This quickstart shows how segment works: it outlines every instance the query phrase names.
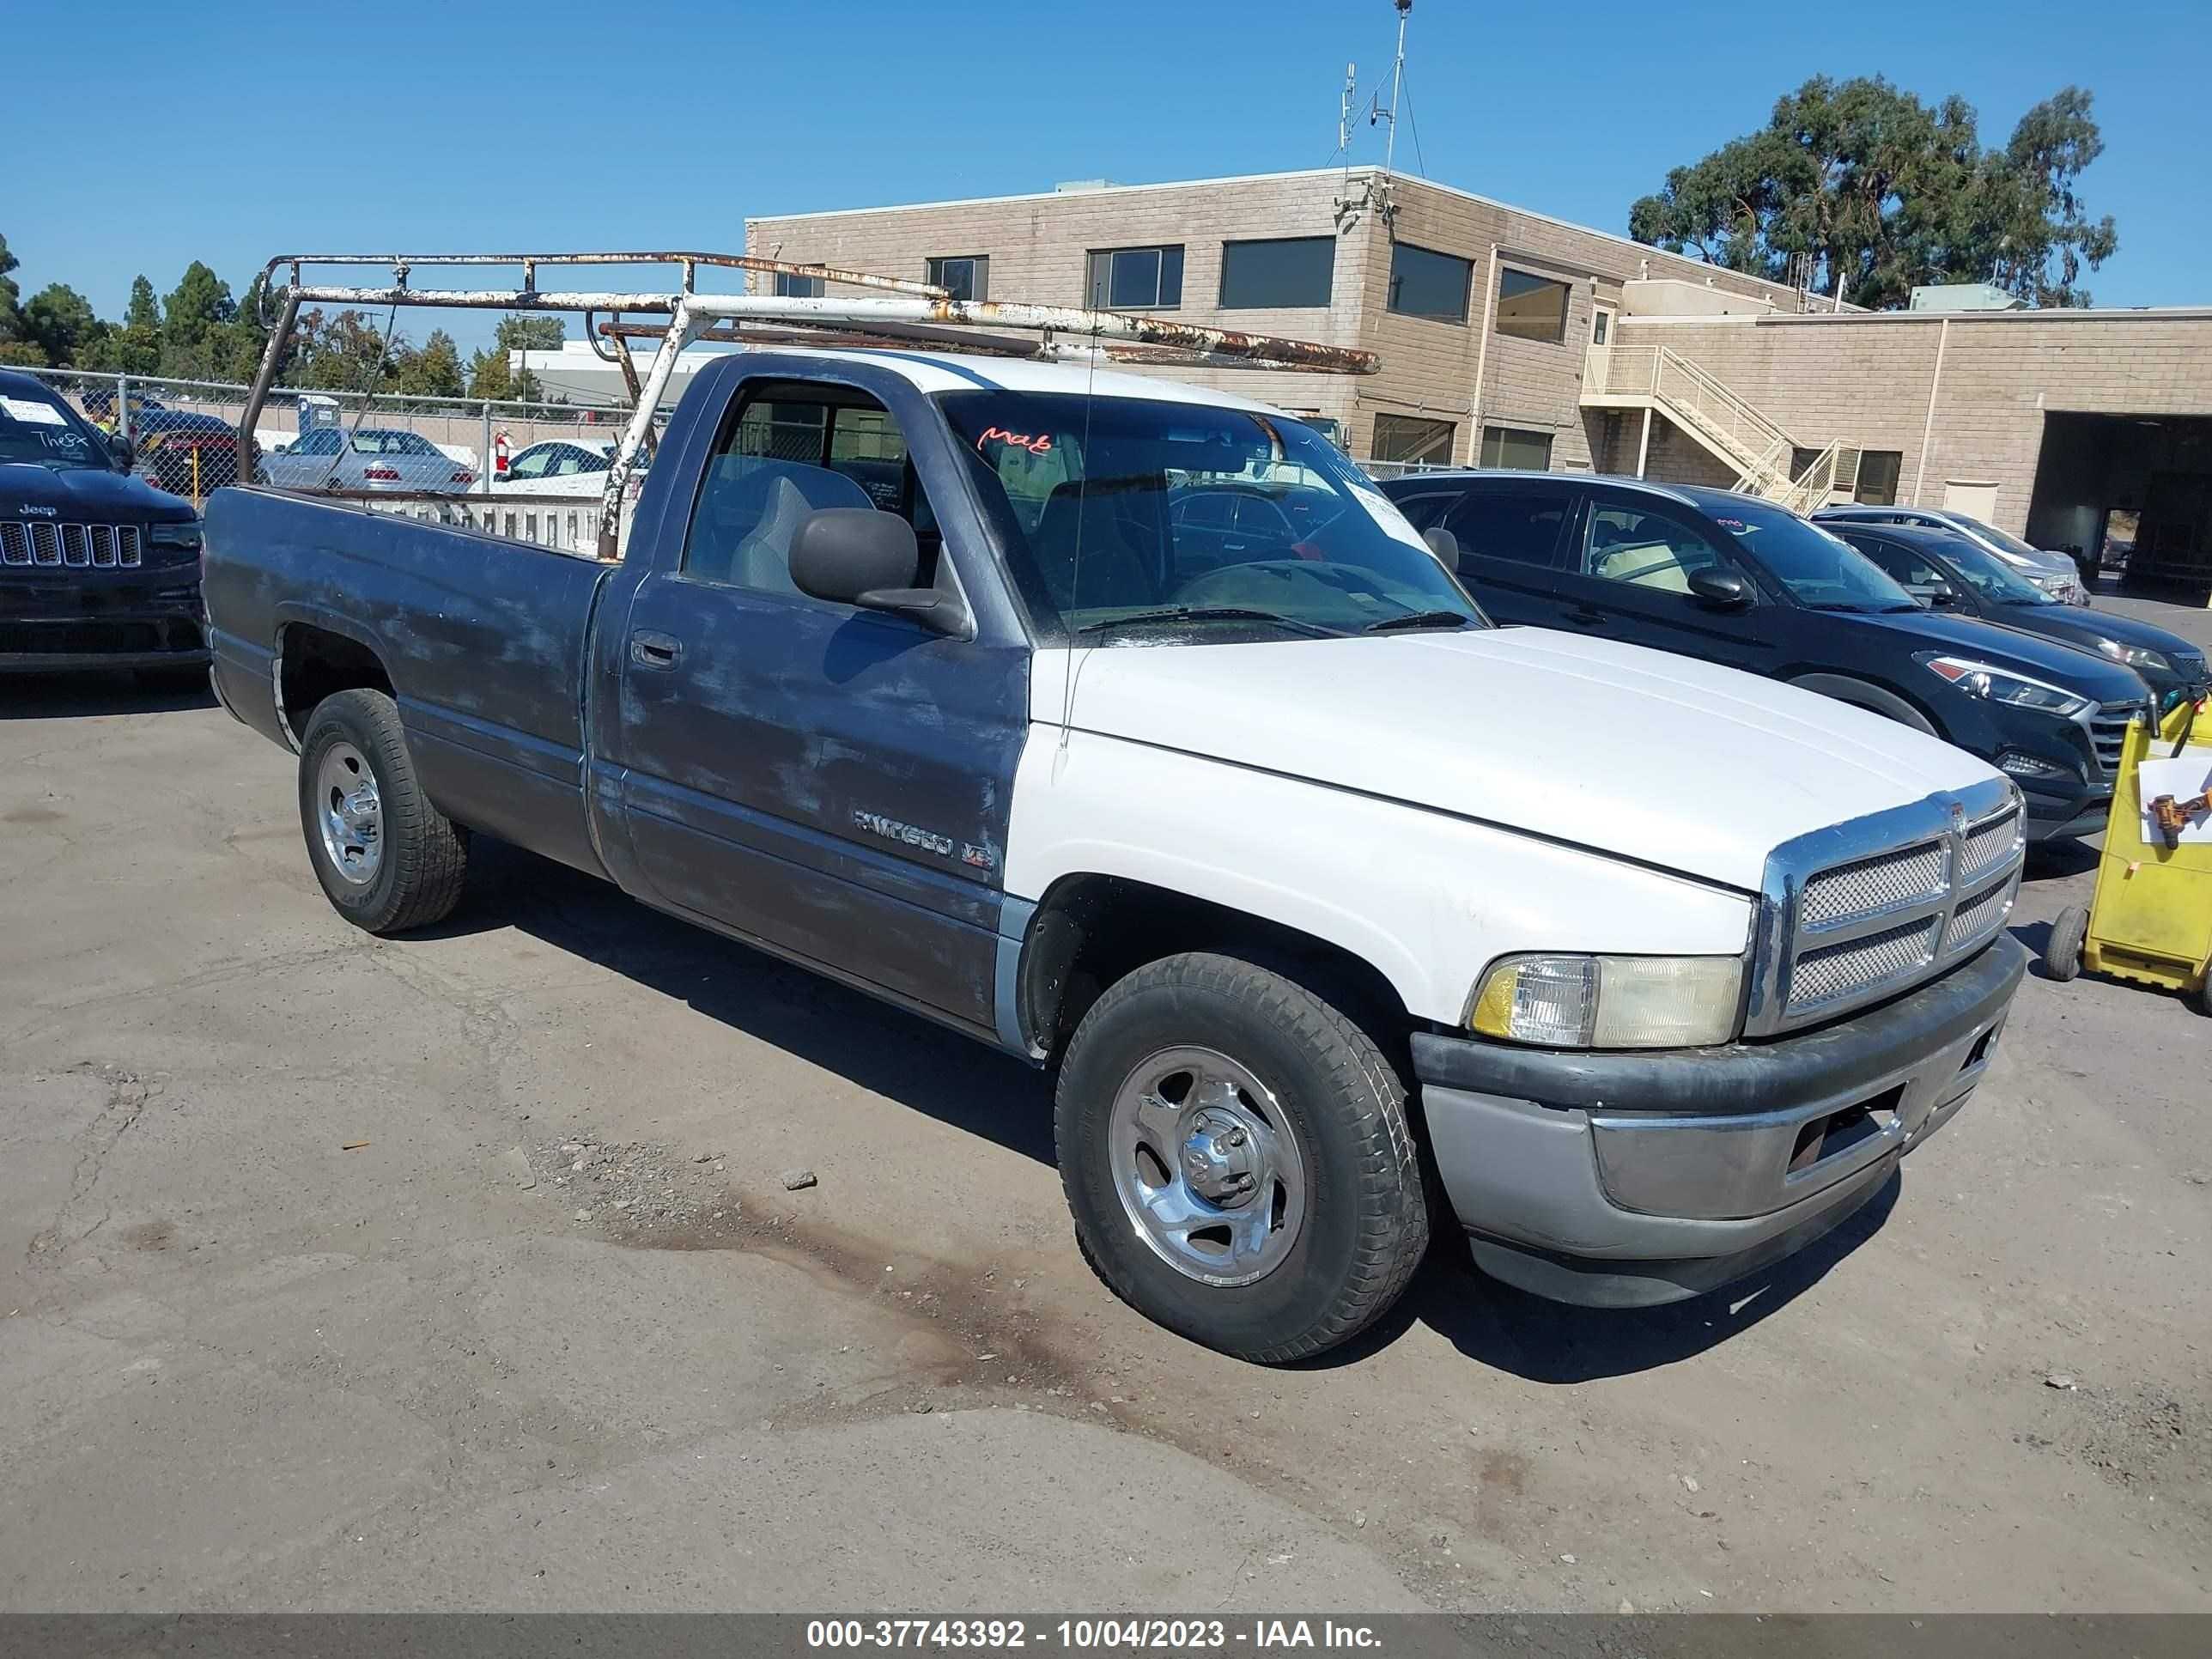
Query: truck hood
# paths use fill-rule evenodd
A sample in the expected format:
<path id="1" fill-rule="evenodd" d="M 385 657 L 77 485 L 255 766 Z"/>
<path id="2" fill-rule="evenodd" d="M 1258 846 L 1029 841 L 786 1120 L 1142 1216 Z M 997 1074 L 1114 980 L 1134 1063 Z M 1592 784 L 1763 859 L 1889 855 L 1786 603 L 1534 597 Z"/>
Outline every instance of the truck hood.
<path id="1" fill-rule="evenodd" d="M 30 463 L 0 464 L 0 519 L 48 516 L 42 513 L 25 515 L 24 507 L 53 507 L 56 521 L 142 523 L 191 521 L 195 516 L 188 502 L 150 486 L 139 478 L 107 471 L 76 468 L 58 470 Z"/>
<path id="2" fill-rule="evenodd" d="M 1740 890 L 1757 890 L 1771 850 L 1798 835 L 1998 776 L 1967 753 L 1881 717 L 1779 683 L 1660 651 L 1549 630 L 1520 628 L 1247 644 L 1123 646 L 1074 652 L 1073 727 L 1371 794 L 1638 860 Z M 1060 725 L 1067 652 L 1041 653 L 1033 676 L 1033 719 Z"/>

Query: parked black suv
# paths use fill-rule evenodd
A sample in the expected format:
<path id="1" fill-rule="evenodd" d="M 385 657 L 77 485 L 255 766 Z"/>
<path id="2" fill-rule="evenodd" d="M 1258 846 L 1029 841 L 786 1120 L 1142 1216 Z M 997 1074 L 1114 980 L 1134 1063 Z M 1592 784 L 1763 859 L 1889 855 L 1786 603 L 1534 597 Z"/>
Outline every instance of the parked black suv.
<path id="1" fill-rule="evenodd" d="M 2090 649 L 2135 670 L 2150 687 L 2161 716 L 2184 701 L 2197 701 L 2212 690 L 2212 675 L 2203 649 L 2169 631 L 2106 610 L 2085 609 L 2065 604 L 2027 580 L 1967 538 L 1948 530 L 1904 525 L 1869 526 L 1824 521 L 1821 526 L 1842 537 L 1924 605 Z"/>
<path id="2" fill-rule="evenodd" d="M 131 446 L 99 432 L 40 380 L 0 370 L 0 672 L 113 667 L 143 670 L 191 669 L 208 663 L 200 595 L 201 522 L 189 503 L 131 475 Z"/>
<path id="3" fill-rule="evenodd" d="M 2023 789 L 2034 839 L 2084 834 L 2103 826 L 2124 726 L 2149 703 L 2147 685 L 2131 669 L 2081 649 L 1923 607 L 1864 557 L 1830 533 L 1761 498 L 1714 489 L 1612 478 L 1509 471 L 1433 473 L 1396 479 L 1381 486 L 1420 530 L 1449 532 L 1460 576 L 1497 620 L 1603 635 L 1747 669 L 1827 694 L 1937 735 L 1995 763 Z"/>

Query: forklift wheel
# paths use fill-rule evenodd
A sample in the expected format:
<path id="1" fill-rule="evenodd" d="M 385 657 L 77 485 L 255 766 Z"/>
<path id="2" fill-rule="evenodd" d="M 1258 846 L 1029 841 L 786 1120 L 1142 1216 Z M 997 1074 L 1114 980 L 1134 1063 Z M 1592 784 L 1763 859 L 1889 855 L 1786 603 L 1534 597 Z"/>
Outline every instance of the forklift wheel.
<path id="1" fill-rule="evenodd" d="M 2191 999 L 2197 1012 L 2212 1018 L 2212 965 L 2208 965 Z"/>
<path id="2" fill-rule="evenodd" d="M 2081 951 L 2089 918 L 2086 908 L 2069 907 L 2054 918 L 2044 953 L 2044 969 L 2049 978 L 2062 982 L 2073 981 L 2078 975 L 2081 966 Z"/>

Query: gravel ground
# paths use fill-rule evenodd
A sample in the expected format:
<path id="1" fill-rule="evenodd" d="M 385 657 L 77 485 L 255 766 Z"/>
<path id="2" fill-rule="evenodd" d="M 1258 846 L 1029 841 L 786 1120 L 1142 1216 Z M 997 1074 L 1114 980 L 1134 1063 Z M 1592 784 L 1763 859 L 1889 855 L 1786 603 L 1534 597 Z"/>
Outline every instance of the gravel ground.
<path id="1" fill-rule="evenodd" d="M 2203 1132 L 2207 1024 L 2177 1000 L 2111 983 L 2028 981 L 1989 1085 L 1861 1218 L 1814 1249 L 1720 1297 L 1639 1315 L 1565 1310 L 1486 1283 L 1440 1249 L 1397 1316 L 1353 1348 L 1300 1370 L 1258 1370 L 1181 1344 L 1118 1305 L 1083 1267 L 1057 1190 L 1044 1084 L 1014 1062 L 637 908 L 583 877 L 489 847 L 460 915 L 423 937 L 375 942 L 337 922 L 306 870 L 287 758 L 204 702 L 96 682 L 6 688 L 0 720 L 0 1607 L 930 1607 L 2212 1609 L 2212 1158 Z M 2032 948 L 2091 882 L 2087 854 L 2038 856 L 2014 928 Z M 2212 641 L 2208 613 L 2108 600 Z"/>

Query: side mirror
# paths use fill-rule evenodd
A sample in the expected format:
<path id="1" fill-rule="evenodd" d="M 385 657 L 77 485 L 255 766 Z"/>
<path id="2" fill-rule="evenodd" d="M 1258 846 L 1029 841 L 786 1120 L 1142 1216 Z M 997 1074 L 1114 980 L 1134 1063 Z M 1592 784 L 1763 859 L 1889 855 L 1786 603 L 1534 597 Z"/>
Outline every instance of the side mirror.
<path id="1" fill-rule="evenodd" d="M 919 548 L 911 525 L 896 514 L 866 507 L 815 509 L 800 525 L 792 544 L 788 562 L 793 580 L 801 592 L 817 599 L 912 617 L 934 631 L 950 635 L 965 635 L 970 623 L 965 606 L 951 595 L 914 586 L 919 569 Z"/>
<path id="2" fill-rule="evenodd" d="M 127 473 L 132 471 L 136 456 L 135 447 L 129 437 L 109 433 L 106 437 L 106 447 L 118 471 Z"/>
<path id="3" fill-rule="evenodd" d="M 1423 532 L 1423 538 L 1434 555 L 1449 568 L 1456 568 L 1460 550 L 1455 534 L 1443 526 L 1434 526 Z"/>
<path id="4" fill-rule="evenodd" d="M 1727 609 L 1740 608 L 1749 604 L 1752 597 L 1749 587 L 1741 574 L 1730 570 L 1709 568 L 1693 571 L 1686 577 L 1689 592 L 1701 603 L 1712 607 Z"/>
<path id="5" fill-rule="evenodd" d="M 1924 591 L 1929 604 L 1934 608 L 1953 608 L 1959 603 L 1959 596 L 1955 588 L 1947 580 L 1938 579 L 1928 585 Z"/>

